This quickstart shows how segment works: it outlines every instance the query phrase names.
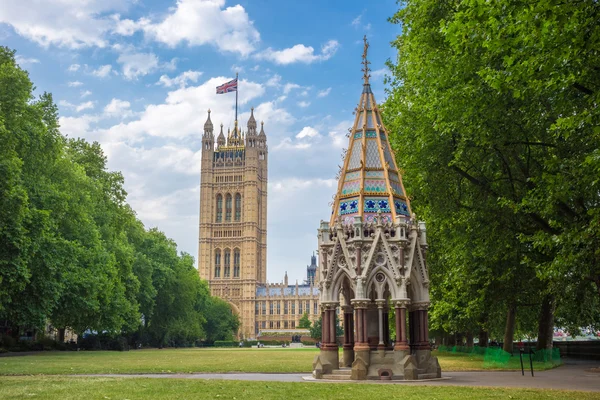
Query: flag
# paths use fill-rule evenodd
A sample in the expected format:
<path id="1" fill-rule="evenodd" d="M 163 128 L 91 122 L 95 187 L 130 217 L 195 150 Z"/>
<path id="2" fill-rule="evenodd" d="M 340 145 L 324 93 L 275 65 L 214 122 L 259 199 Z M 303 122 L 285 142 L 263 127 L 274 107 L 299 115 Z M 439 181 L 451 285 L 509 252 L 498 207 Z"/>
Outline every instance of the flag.
<path id="1" fill-rule="evenodd" d="M 222 94 L 232 92 L 237 90 L 238 79 L 236 78 L 232 80 L 217 87 L 216 88 L 216 94 Z"/>

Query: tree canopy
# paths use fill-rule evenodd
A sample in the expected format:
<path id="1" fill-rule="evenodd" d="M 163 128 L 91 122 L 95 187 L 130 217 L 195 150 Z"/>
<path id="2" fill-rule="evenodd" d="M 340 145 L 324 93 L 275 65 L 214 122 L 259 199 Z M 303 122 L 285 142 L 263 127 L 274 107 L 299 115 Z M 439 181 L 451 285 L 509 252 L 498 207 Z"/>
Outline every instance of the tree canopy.
<path id="1" fill-rule="evenodd" d="M 127 203 L 122 173 L 107 170 L 107 160 L 99 144 L 65 137 L 60 133 L 57 108 L 50 94 L 45 93 L 35 99 L 29 75 L 15 63 L 15 51 L 0 46 L 0 228 L 0 319 L 5 330 L 15 336 L 26 330 L 42 330 L 48 323 L 60 329 L 69 328 L 77 333 L 92 332 L 124 336 L 155 345 L 184 344 L 202 340 L 230 339 L 240 325 L 228 304 L 211 296 L 206 282 L 201 281 L 191 256 L 184 253 L 178 254 L 176 244 L 155 228 L 147 230 Z"/>
<path id="2" fill-rule="evenodd" d="M 389 96 L 383 107 L 384 115 L 416 211 L 428 224 L 432 289 L 432 326 L 445 334 L 493 334 L 512 344 L 513 331 L 538 337 L 538 346 L 551 347 L 553 324 L 576 329 L 600 323 L 600 139 L 598 102 L 600 94 L 600 6 L 597 1 L 555 2 L 421 0 L 404 2 L 390 21 L 402 26 L 402 32 L 392 44 L 398 51 L 398 59 L 388 63 L 392 72 Z"/>

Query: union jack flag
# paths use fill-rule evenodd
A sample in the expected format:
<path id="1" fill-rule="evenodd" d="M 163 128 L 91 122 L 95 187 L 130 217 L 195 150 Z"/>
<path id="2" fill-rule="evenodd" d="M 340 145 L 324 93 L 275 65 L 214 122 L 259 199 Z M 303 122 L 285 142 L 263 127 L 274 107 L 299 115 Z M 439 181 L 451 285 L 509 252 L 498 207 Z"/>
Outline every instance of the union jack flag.
<path id="1" fill-rule="evenodd" d="M 216 88 L 216 94 L 223 94 L 235 91 L 237 91 L 238 79 L 239 78 L 236 78 L 232 80 L 221 85 L 217 87 Z"/>

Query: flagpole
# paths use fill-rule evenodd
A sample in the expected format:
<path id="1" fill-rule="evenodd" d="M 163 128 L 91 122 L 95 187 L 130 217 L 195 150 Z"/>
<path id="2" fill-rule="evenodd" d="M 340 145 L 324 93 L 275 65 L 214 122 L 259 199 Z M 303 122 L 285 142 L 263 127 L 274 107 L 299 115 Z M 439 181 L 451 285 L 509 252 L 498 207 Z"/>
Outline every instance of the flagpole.
<path id="1" fill-rule="evenodd" d="M 237 81 L 238 77 L 238 73 L 236 71 L 236 96 L 235 113 L 235 120 L 237 123 L 238 105 L 238 98 L 239 82 Z"/>

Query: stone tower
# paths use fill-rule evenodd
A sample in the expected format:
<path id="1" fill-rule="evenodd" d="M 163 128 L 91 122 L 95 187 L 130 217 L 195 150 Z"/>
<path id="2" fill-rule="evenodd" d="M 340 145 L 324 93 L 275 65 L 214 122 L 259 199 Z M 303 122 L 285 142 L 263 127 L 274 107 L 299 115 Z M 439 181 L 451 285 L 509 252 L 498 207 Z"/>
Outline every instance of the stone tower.
<path id="1" fill-rule="evenodd" d="M 207 280 L 212 294 L 228 301 L 239 316 L 241 324 L 240 337 L 255 337 L 258 328 L 255 319 L 256 289 L 266 283 L 267 227 L 267 173 L 268 151 L 263 123 L 257 133 L 257 125 L 252 108 L 245 137 L 236 120 L 233 130 L 228 131 L 226 139 L 222 123 L 215 148 L 214 129 L 209 110 L 202 140 L 199 241 L 198 268 L 201 278 Z"/>
<path id="2" fill-rule="evenodd" d="M 413 379 L 440 378 L 441 371 L 436 357 L 431 356 L 428 334 L 429 280 L 426 259 L 427 242 L 424 222 L 418 222 L 411 209 L 380 113 L 370 86 L 367 56 L 368 44 L 365 37 L 363 60 L 364 82 L 353 126 L 350 131 L 349 145 L 341 172 L 330 221 L 321 223 L 318 231 L 320 287 L 320 302 L 322 318 L 322 347 L 313 365 L 313 373 L 316 378 L 330 378 L 346 375 L 348 379 Z M 338 310 L 343 317 L 344 328 L 342 361 L 340 360 L 335 325 L 335 315 Z M 391 337 L 389 327 L 390 310 L 394 313 L 396 337 Z"/>

